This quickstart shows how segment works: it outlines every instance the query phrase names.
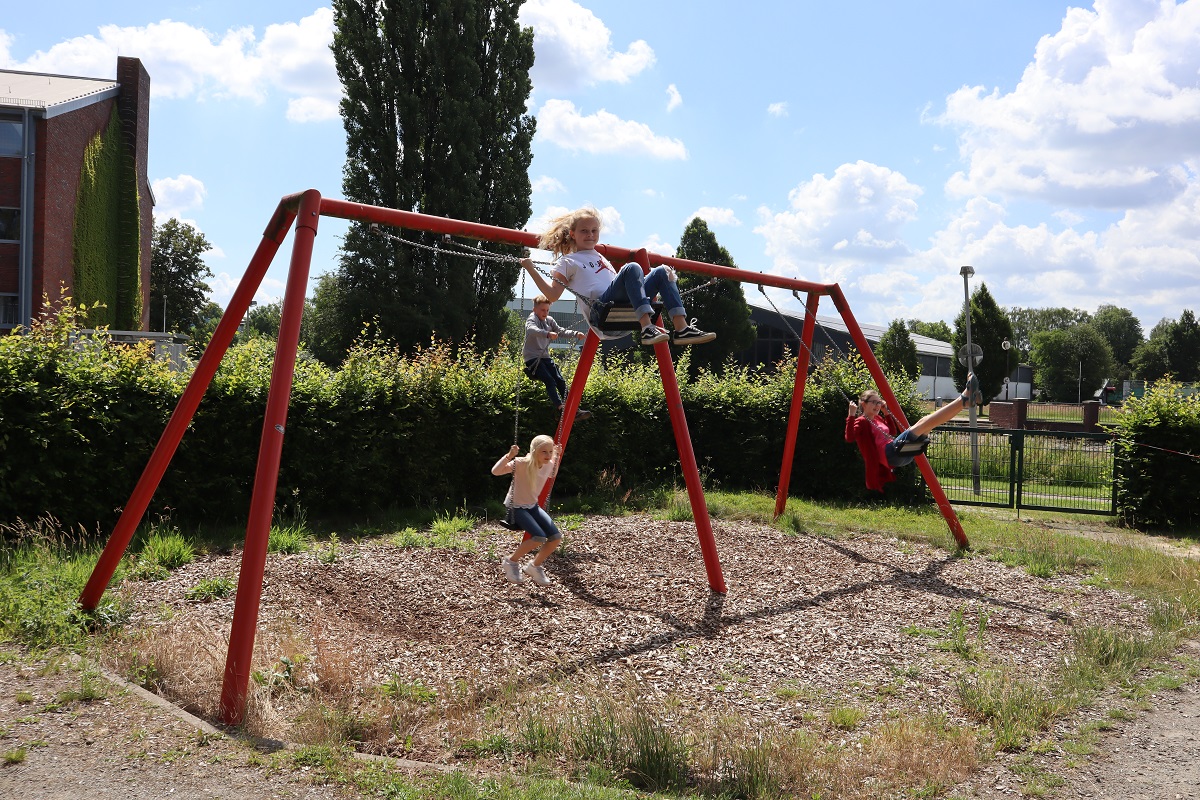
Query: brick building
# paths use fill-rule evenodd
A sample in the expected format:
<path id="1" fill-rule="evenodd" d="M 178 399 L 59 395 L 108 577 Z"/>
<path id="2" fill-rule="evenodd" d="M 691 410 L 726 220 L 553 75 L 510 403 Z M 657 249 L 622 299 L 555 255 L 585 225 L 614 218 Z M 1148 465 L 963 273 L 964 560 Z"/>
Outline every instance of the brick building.
<path id="1" fill-rule="evenodd" d="M 0 332 L 30 323 L 44 296 L 58 297 L 60 283 L 75 295 L 75 226 L 86 148 L 109 127 L 114 111 L 119 122 L 121 169 L 133 168 L 137 201 L 122 203 L 114 196 L 111 203 L 121 206 L 123 237 L 132 231 L 140 235 L 132 251 L 139 255 L 133 274 L 140 273 L 140 330 L 148 327 L 153 198 L 147 178 L 148 131 L 150 78 L 138 58 L 118 57 L 116 81 L 0 70 Z"/>

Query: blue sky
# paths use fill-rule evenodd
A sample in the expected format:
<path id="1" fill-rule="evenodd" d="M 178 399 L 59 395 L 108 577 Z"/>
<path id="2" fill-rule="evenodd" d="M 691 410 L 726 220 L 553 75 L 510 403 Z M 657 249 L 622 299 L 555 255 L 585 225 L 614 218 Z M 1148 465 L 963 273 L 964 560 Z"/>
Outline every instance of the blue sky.
<path id="1" fill-rule="evenodd" d="M 1095 308 L 1107 302 L 1131 309 L 1148 330 L 1162 318 L 1200 310 L 1200 1 L 1105 0 L 1079 7 L 1043 0 L 927 2 L 720 2 L 708 0 L 526 0 L 521 19 L 535 29 L 534 91 L 529 104 L 539 123 L 530 175 L 535 189 L 530 231 L 559 211 L 590 203 L 605 212 L 603 241 L 671 253 L 689 219 L 702 215 L 740 268 L 841 285 L 858 320 L 881 324 L 897 317 L 952 321 L 962 302 L 961 264 L 971 264 L 1002 306 Z M 140 57 L 152 78 L 150 169 L 159 220 L 174 215 L 200 228 L 215 248 L 208 255 L 215 301 L 227 303 L 280 197 L 310 187 L 340 198 L 345 136 L 335 108 L 341 92 L 328 48 L 333 19 L 329 5 L 277 2 L 67 2 L 14 5 L 0 22 L 0 68 L 112 79 L 117 55 Z M 312 262 L 314 275 L 333 268 L 344 222 L 322 221 Z M 290 238 L 257 295 L 262 303 L 282 296 Z M 796 307 L 789 294 L 775 302 Z M 748 300 L 763 303 L 751 285 Z"/>

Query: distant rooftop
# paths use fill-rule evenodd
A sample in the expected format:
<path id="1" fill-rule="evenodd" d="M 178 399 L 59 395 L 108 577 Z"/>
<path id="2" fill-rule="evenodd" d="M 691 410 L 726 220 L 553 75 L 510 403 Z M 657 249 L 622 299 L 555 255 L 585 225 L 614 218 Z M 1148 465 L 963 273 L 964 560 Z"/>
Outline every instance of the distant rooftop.
<path id="1" fill-rule="evenodd" d="M 114 80 L 109 80 L 4 70 L 0 70 L 0 108 L 38 109 L 42 111 L 41 116 L 49 118 L 86 106 L 115 95 L 119 89 L 119 83 Z"/>

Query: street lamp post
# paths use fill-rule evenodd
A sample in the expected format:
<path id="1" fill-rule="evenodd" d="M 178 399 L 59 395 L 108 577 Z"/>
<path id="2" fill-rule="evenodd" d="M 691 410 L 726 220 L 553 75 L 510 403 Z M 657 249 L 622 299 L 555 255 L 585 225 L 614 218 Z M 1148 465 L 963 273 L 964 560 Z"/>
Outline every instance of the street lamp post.
<path id="1" fill-rule="evenodd" d="M 960 268 L 960 273 L 964 281 L 964 312 L 966 343 L 965 364 L 969 373 L 973 373 L 977 366 L 977 362 L 972 344 L 971 331 L 971 314 L 969 286 L 969 278 L 973 276 L 975 272 L 972 266 L 965 265 Z M 976 495 L 981 495 L 981 481 L 977 426 L 977 409 L 972 391 L 969 404 L 970 448 L 972 464 L 973 490 Z"/>
<path id="2" fill-rule="evenodd" d="M 1009 388 L 1011 375 L 1010 370 L 1010 352 L 1011 345 L 1008 339 L 1004 339 L 1001 344 L 1002 349 L 1005 351 L 1006 357 L 1006 369 L 1004 382 L 1005 388 L 1005 401 L 1009 400 Z"/>

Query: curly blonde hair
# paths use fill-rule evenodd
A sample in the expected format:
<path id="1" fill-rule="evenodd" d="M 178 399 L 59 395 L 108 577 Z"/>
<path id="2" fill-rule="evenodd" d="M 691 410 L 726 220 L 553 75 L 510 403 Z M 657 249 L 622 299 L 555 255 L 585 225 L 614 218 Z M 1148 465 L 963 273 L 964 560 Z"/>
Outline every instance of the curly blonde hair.
<path id="1" fill-rule="evenodd" d="M 570 234 L 580 221 L 590 219 L 602 224 L 602 219 L 599 211 L 592 206 L 586 206 L 561 215 L 550 221 L 546 230 L 541 234 L 538 245 L 541 249 L 549 251 L 556 257 L 574 252 L 576 248 Z"/>

